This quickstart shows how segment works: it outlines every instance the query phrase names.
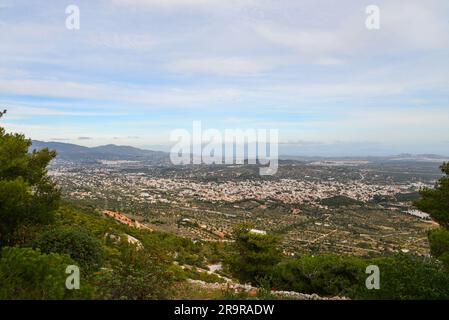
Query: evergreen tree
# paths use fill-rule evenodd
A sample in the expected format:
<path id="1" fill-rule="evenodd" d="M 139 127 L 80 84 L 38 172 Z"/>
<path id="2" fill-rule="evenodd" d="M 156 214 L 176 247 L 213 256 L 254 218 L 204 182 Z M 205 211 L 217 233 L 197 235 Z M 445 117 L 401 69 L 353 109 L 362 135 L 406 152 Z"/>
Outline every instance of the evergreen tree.
<path id="1" fill-rule="evenodd" d="M 265 285 L 271 280 L 266 277 L 271 277 L 273 269 L 282 259 L 282 255 L 277 246 L 279 241 L 278 237 L 267 234 L 259 234 L 252 232 L 249 226 L 242 226 L 235 229 L 234 234 L 235 241 L 234 246 L 235 251 L 229 258 L 227 262 L 229 268 L 241 281 L 250 282 L 256 285 Z"/>
<path id="2" fill-rule="evenodd" d="M 60 193 L 56 186 L 51 180 L 47 174 L 47 166 L 52 159 L 56 156 L 56 153 L 47 149 L 29 151 L 31 144 L 31 140 L 27 139 L 21 134 L 6 134 L 4 129 L 0 127 L 0 246 L 2 246 L 14 244 L 13 238 L 19 227 L 30 225 L 47 223 L 51 221 L 53 216 L 53 211 L 57 209 Z"/>
<path id="3" fill-rule="evenodd" d="M 433 255 L 444 263 L 447 268 L 449 268 L 449 163 L 444 163 L 440 168 L 445 175 L 438 181 L 433 189 L 430 188 L 426 188 L 420 191 L 422 198 L 414 203 L 421 210 L 430 214 L 433 219 L 442 227 L 439 229 L 433 230 L 429 232 L 429 239 L 432 255 Z"/>

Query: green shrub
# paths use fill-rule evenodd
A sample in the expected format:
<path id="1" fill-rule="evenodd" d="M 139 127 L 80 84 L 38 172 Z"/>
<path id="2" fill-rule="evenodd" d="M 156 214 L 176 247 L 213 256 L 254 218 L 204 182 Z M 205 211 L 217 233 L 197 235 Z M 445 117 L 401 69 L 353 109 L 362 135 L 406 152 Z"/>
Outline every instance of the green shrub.
<path id="1" fill-rule="evenodd" d="M 175 281 L 184 281 L 189 278 L 187 271 L 182 268 L 179 265 L 175 264 L 170 265 L 167 270 L 170 274 L 172 274 Z"/>
<path id="2" fill-rule="evenodd" d="M 279 239 L 273 235 L 257 234 L 250 232 L 248 226 L 243 226 L 237 228 L 234 232 L 235 242 L 233 246 L 235 251 L 226 258 L 225 262 L 230 271 L 240 280 L 244 282 L 250 282 L 255 285 L 259 284 L 259 279 L 263 278 L 273 272 L 273 268 L 281 261 L 281 253 L 277 247 Z"/>
<path id="3" fill-rule="evenodd" d="M 428 235 L 430 245 L 431 253 L 434 256 L 444 262 L 447 259 L 443 256 L 449 255 L 449 231 L 442 228 L 440 228 L 435 230 L 431 230 Z M 448 269 L 449 268 L 449 264 L 444 263 Z"/>
<path id="4" fill-rule="evenodd" d="M 447 270 L 449 270 L 449 163 L 442 163 L 441 170 L 445 175 L 436 182 L 434 189 L 426 188 L 420 191 L 421 197 L 415 204 L 419 209 L 430 214 L 431 218 L 440 224 L 442 228 L 429 232 L 429 241 L 431 249 L 431 253 L 442 262 Z"/>
<path id="5" fill-rule="evenodd" d="M 121 300 L 140 300 L 167 299 L 171 293 L 172 286 L 176 277 L 169 269 L 169 264 L 149 254 L 143 250 L 135 250 L 133 246 L 129 246 L 123 250 L 120 260 L 114 262 L 111 269 L 104 269 L 99 272 L 94 280 L 96 285 L 98 298 L 104 299 Z"/>
<path id="6" fill-rule="evenodd" d="M 190 278 L 190 279 L 203 281 L 209 283 L 224 283 L 225 281 L 224 279 L 220 277 L 216 274 L 212 273 L 198 271 L 195 267 L 193 270 L 187 269 L 189 270 L 185 270 L 186 276 L 186 278 Z"/>
<path id="7" fill-rule="evenodd" d="M 358 291 L 354 294 L 354 298 L 363 299 L 427 300 L 436 299 L 449 299 L 449 274 L 443 271 L 440 264 L 433 260 L 407 255 L 398 255 L 393 257 L 372 259 L 370 263 L 379 267 L 380 271 L 380 290 L 368 290 L 361 285 Z"/>
<path id="8" fill-rule="evenodd" d="M 365 280 L 366 276 L 364 272 L 366 265 L 362 259 L 343 256 L 331 255 L 322 255 L 318 256 L 304 256 L 298 259 L 292 260 L 279 264 L 275 269 L 273 273 L 273 285 L 276 289 L 285 290 L 291 290 L 299 292 L 312 294 L 313 293 L 319 294 L 324 296 L 349 295 L 357 287 L 365 284 Z"/>
<path id="9" fill-rule="evenodd" d="M 419 299 L 449 299 L 449 274 L 443 271 L 440 265 L 433 260 L 407 255 L 397 255 L 390 257 L 383 257 L 370 259 L 335 255 L 323 255 L 319 256 L 304 256 L 298 259 L 286 261 L 278 265 L 273 272 L 272 283 L 277 290 L 290 290 L 305 293 L 315 293 L 325 296 L 345 296 L 355 299 L 392 299 L 396 300 Z M 369 274 L 364 273 L 368 265 L 375 265 L 379 267 L 380 275 L 380 289 L 367 289 L 365 282 Z"/>
<path id="10" fill-rule="evenodd" d="M 100 242 L 84 231 L 76 228 L 60 227 L 42 233 L 34 243 L 34 247 L 39 249 L 45 253 L 55 253 L 66 254 L 68 255 L 79 264 L 81 271 L 88 271 L 97 269 L 102 264 L 104 256 Z"/>
<path id="11" fill-rule="evenodd" d="M 425 188 L 420 191 L 421 197 L 415 204 L 419 209 L 427 213 L 429 213 L 433 220 L 439 223 L 441 227 L 446 228 L 444 229 L 449 230 L 449 162 L 443 164 L 440 168 L 445 175 L 438 180 L 433 189 Z"/>
<path id="12" fill-rule="evenodd" d="M 74 263 L 67 255 L 51 254 L 43 254 L 37 250 L 29 248 L 18 248 L 6 247 L 1 250 L 0 267 L 0 300 L 5 300 L 26 299 L 26 300 L 53 299 L 89 298 L 91 291 L 89 286 L 81 282 L 81 290 L 67 290 L 65 286 L 65 282 L 68 275 L 65 271 L 68 265 L 74 265 Z"/>

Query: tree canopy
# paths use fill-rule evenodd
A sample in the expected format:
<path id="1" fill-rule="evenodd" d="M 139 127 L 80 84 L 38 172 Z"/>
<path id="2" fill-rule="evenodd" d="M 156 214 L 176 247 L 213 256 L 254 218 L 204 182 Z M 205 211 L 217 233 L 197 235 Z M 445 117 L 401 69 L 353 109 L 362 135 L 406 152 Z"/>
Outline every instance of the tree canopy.
<path id="1" fill-rule="evenodd" d="M 275 265 L 281 261 L 282 255 L 280 251 L 277 247 L 279 240 L 276 236 L 268 234 L 259 234 L 252 232 L 249 226 L 244 225 L 237 227 L 234 231 L 234 236 L 235 240 L 234 247 L 234 253 L 229 258 L 227 262 L 231 271 L 241 280 L 246 282 L 250 282 L 254 284 L 259 284 L 266 281 L 265 277 L 271 274 Z"/>
<path id="2" fill-rule="evenodd" d="M 449 228 L 449 163 L 445 163 L 441 166 L 441 170 L 445 175 L 438 181 L 433 189 L 429 188 L 426 188 L 421 191 L 422 198 L 415 203 L 417 207 L 421 210 L 430 214 L 433 219 L 437 222 L 443 227 L 448 230 Z"/>
<path id="3" fill-rule="evenodd" d="M 438 181 L 433 189 L 429 188 L 426 188 L 420 191 L 422 198 L 414 203 L 421 210 L 430 214 L 430 215 L 442 228 L 430 231 L 428 236 L 432 255 L 439 259 L 445 265 L 448 270 L 449 268 L 449 163 L 443 163 L 441 170 L 445 175 L 441 178 Z"/>
<path id="4" fill-rule="evenodd" d="M 14 234 L 20 226 L 32 224 L 40 224 L 50 222 L 53 216 L 52 212 L 57 209 L 60 193 L 57 187 L 51 180 L 47 174 L 47 166 L 52 159 L 56 156 L 56 152 L 46 149 L 29 151 L 31 144 L 31 140 L 27 139 L 21 134 L 13 134 L 5 133 L 4 129 L 0 127 L 0 246 L 9 245 Z"/>

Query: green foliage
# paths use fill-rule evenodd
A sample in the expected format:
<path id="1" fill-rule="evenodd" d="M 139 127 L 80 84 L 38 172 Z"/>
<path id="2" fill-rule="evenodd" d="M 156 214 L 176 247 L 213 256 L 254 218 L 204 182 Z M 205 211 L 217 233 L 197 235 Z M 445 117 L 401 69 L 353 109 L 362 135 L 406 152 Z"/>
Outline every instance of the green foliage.
<path id="1" fill-rule="evenodd" d="M 164 299 L 168 299 L 175 277 L 169 270 L 168 263 L 153 256 L 142 250 L 137 250 L 132 246 L 124 246 L 120 259 L 112 264 L 111 269 L 104 269 L 97 275 L 95 281 L 97 292 L 99 298 L 117 300 L 141 300 Z"/>
<path id="2" fill-rule="evenodd" d="M 59 193 L 55 185 L 48 176 L 46 168 L 49 162 L 56 156 L 55 152 L 45 149 L 28 153 L 28 150 L 31 145 L 31 140 L 27 139 L 22 135 L 18 134 L 6 134 L 3 128 L 0 128 L 0 246 L 11 245 L 14 234 L 21 225 L 45 224 L 51 222 L 52 218 L 52 212 L 58 207 Z"/>
<path id="3" fill-rule="evenodd" d="M 272 284 L 277 290 L 291 290 L 310 294 L 315 293 L 325 296 L 345 296 L 356 299 L 449 299 L 449 275 L 441 269 L 440 265 L 433 261 L 407 255 L 398 255 L 390 257 L 383 257 L 370 259 L 346 256 L 328 255 L 320 255 L 314 257 L 306 256 L 293 260 L 289 260 L 278 265 L 274 270 Z M 375 265 L 379 267 L 380 273 L 380 290 L 367 290 L 365 282 L 368 275 L 365 271 L 368 265 Z"/>
<path id="4" fill-rule="evenodd" d="M 0 247 L 5 244 L 9 243 L 14 233 L 18 228 L 20 223 L 25 223 L 26 220 L 33 217 L 30 213 L 31 197 L 30 188 L 20 176 L 19 178 L 12 180 L 0 180 Z"/>
<path id="5" fill-rule="evenodd" d="M 64 204 L 56 213 L 57 224 L 65 226 L 76 225 L 86 230 L 99 239 L 103 239 L 106 234 L 122 235 L 128 234 L 140 240 L 147 251 L 151 251 L 153 255 L 163 255 L 173 257 L 181 264 L 186 264 L 199 267 L 205 267 L 207 261 L 215 261 L 220 254 L 222 249 L 219 244 L 209 243 L 194 242 L 189 239 L 166 233 L 158 232 L 149 232 L 145 230 L 141 230 L 118 223 L 111 218 L 107 218 L 94 209 L 88 208 L 77 208 Z M 112 247 L 112 243 L 106 244 Z"/>
<path id="6" fill-rule="evenodd" d="M 310 294 L 314 293 L 324 296 L 345 296 L 355 299 L 449 299 L 449 274 L 443 270 L 441 264 L 431 259 L 406 255 L 400 255 L 388 257 L 370 258 L 353 257 L 330 254 L 311 256 L 303 256 L 297 259 L 284 258 L 280 261 L 279 252 L 275 249 L 276 240 L 269 237 L 250 233 L 247 228 L 241 228 L 236 231 L 235 252 L 227 262 L 229 268 L 241 281 L 250 281 L 268 289 L 295 291 Z M 381 286 L 379 290 L 370 290 L 366 288 L 366 268 L 370 265 L 377 265 L 380 270 L 380 280 Z M 435 232 L 430 235 L 434 240 L 434 253 L 446 252 L 446 233 L 441 231 Z"/>
<path id="7" fill-rule="evenodd" d="M 418 192 L 410 192 L 408 193 L 399 193 L 395 195 L 396 200 L 400 202 L 410 202 L 414 201 L 419 200 L 420 196 L 420 193 Z"/>
<path id="8" fill-rule="evenodd" d="M 445 174 L 436 184 L 434 189 L 425 188 L 421 192 L 421 199 L 415 202 L 415 205 L 421 210 L 430 214 L 432 218 L 440 224 L 444 229 L 436 230 L 429 232 L 429 241 L 431 249 L 431 253 L 443 263 L 448 270 L 449 268 L 449 163 L 444 163 L 441 167 L 442 172 Z"/>
<path id="9" fill-rule="evenodd" d="M 173 264 L 169 266 L 167 270 L 169 273 L 173 275 L 175 281 L 183 281 L 188 279 L 188 272 L 182 268 L 177 264 Z"/>
<path id="10" fill-rule="evenodd" d="M 438 258 L 445 266 L 449 271 L 449 231 L 442 228 L 440 228 L 435 230 L 431 230 L 428 235 L 430 245 L 431 253 L 434 257 Z"/>
<path id="11" fill-rule="evenodd" d="M 103 238 L 106 233 L 110 233 L 113 231 L 125 232 L 121 225 L 116 223 L 114 220 L 105 218 L 102 214 L 93 209 L 87 208 L 78 208 L 65 204 L 63 204 L 55 213 L 55 223 L 59 226 L 63 227 L 76 225 L 77 227 L 88 231 L 92 235 L 98 238 Z"/>
<path id="12" fill-rule="evenodd" d="M 253 234 L 248 226 L 237 227 L 234 233 L 235 240 L 234 247 L 235 251 L 227 258 L 226 263 L 231 271 L 239 280 L 256 284 L 268 274 L 271 274 L 274 267 L 281 259 L 281 253 L 277 247 L 279 239 L 272 235 Z"/>
<path id="13" fill-rule="evenodd" d="M 441 269 L 440 265 L 434 261 L 407 255 L 398 255 L 393 257 L 373 259 L 370 263 L 379 267 L 380 271 L 380 290 L 368 290 L 360 286 L 353 297 L 359 299 L 379 299 L 414 300 L 449 299 L 449 274 Z"/>
<path id="14" fill-rule="evenodd" d="M 51 252 L 70 255 L 69 256 L 78 263 L 80 268 L 83 272 L 97 269 L 103 263 L 104 257 L 100 241 L 94 238 L 85 231 L 78 228 L 68 227 L 60 227 L 55 229 L 47 231 L 41 234 L 35 242 L 34 247 L 39 249 L 45 253 L 51 253 Z"/>
<path id="15" fill-rule="evenodd" d="M 174 268 L 172 264 L 172 254 L 180 249 L 180 245 L 184 243 L 188 247 L 193 243 L 189 240 L 161 233 L 140 230 L 118 223 L 112 219 L 104 216 L 93 209 L 85 208 L 75 208 L 64 204 L 56 213 L 57 223 L 62 230 L 72 225 L 76 225 L 95 237 L 99 240 L 105 239 L 103 244 L 104 258 L 103 267 L 97 272 L 91 274 L 90 279 L 92 286 L 96 288 L 95 299 L 115 299 L 137 300 L 146 299 L 163 299 L 168 297 L 171 293 L 172 286 L 175 280 L 185 276 L 180 268 Z M 142 241 L 144 249 L 138 249 L 134 246 L 126 243 L 126 233 Z M 119 236 L 120 241 L 109 241 L 104 238 L 106 234 Z"/>
<path id="16" fill-rule="evenodd" d="M 442 172 L 446 174 L 438 181 L 433 189 L 426 188 L 421 191 L 421 199 L 415 202 L 415 205 L 421 210 L 430 214 L 432 218 L 436 221 L 443 227 L 449 230 L 449 163 L 444 163 L 441 167 Z"/>
<path id="17" fill-rule="evenodd" d="M 225 280 L 216 275 L 216 274 L 204 272 L 200 272 L 199 274 L 198 272 L 198 276 L 197 280 L 199 280 L 210 283 L 225 283 Z M 194 279 L 196 278 L 191 278 Z"/>
<path id="18" fill-rule="evenodd" d="M 358 205 L 358 206 L 363 205 L 363 202 L 357 200 L 346 196 L 335 196 L 333 197 L 332 197 L 321 200 L 321 204 L 326 206 L 333 207 L 347 206 Z"/>
<path id="19" fill-rule="evenodd" d="M 435 230 L 431 230 L 428 235 L 431 248 L 431 252 L 433 256 L 438 257 L 446 253 L 449 253 L 449 231 L 448 231 L 444 229 L 440 228 Z"/>
<path id="20" fill-rule="evenodd" d="M 81 290 L 67 290 L 65 287 L 65 282 L 68 275 L 65 272 L 68 265 L 73 265 L 74 263 L 68 256 L 56 254 L 43 254 L 36 250 L 29 248 L 20 248 L 4 247 L 1 252 L 0 265 L 0 300 L 11 299 L 65 299 L 76 298 L 78 299 L 91 297 L 91 290 L 89 286 L 81 282 Z"/>
<path id="21" fill-rule="evenodd" d="M 365 264 L 363 260 L 356 258 L 333 255 L 320 255 L 318 256 L 304 256 L 298 259 L 292 260 L 279 264 L 275 269 L 273 275 L 273 285 L 276 289 L 287 290 L 291 290 L 304 293 L 316 293 L 324 296 L 347 295 L 354 289 L 354 286 L 363 285 L 366 277 L 364 273 L 365 269 Z"/>
<path id="22" fill-rule="evenodd" d="M 195 267 L 192 271 L 192 269 L 188 269 L 184 270 L 185 275 L 185 279 L 190 279 L 203 281 L 209 283 L 224 283 L 225 281 L 224 279 L 213 273 L 203 272 L 205 271 L 198 271 Z"/>

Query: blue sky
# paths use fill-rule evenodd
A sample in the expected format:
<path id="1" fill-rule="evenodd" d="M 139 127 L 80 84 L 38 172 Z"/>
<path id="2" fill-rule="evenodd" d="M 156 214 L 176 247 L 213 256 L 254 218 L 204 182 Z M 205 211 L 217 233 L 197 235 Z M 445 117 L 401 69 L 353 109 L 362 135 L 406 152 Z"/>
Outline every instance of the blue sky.
<path id="1" fill-rule="evenodd" d="M 170 131 L 179 128 L 191 128 L 193 120 L 201 120 L 204 128 L 279 128 L 282 153 L 330 155 L 371 155 L 407 152 L 449 154 L 449 4 L 448 0 L 432 1 L 386 1 L 212 0 L 151 0 L 43 1 L 0 0 L 0 106 L 8 107 L 8 115 L 0 123 L 10 131 L 19 131 L 34 139 L 59 141 L 91 146 L 110 143 L 149 148 L 162 148 L 167 145 Z M 75 3 L 80 9 L 80 30 L 67 30 L 65 7 Z M 380 30 L 367 30 L 365 7 L 375 3 L 380 9 Z"/>

